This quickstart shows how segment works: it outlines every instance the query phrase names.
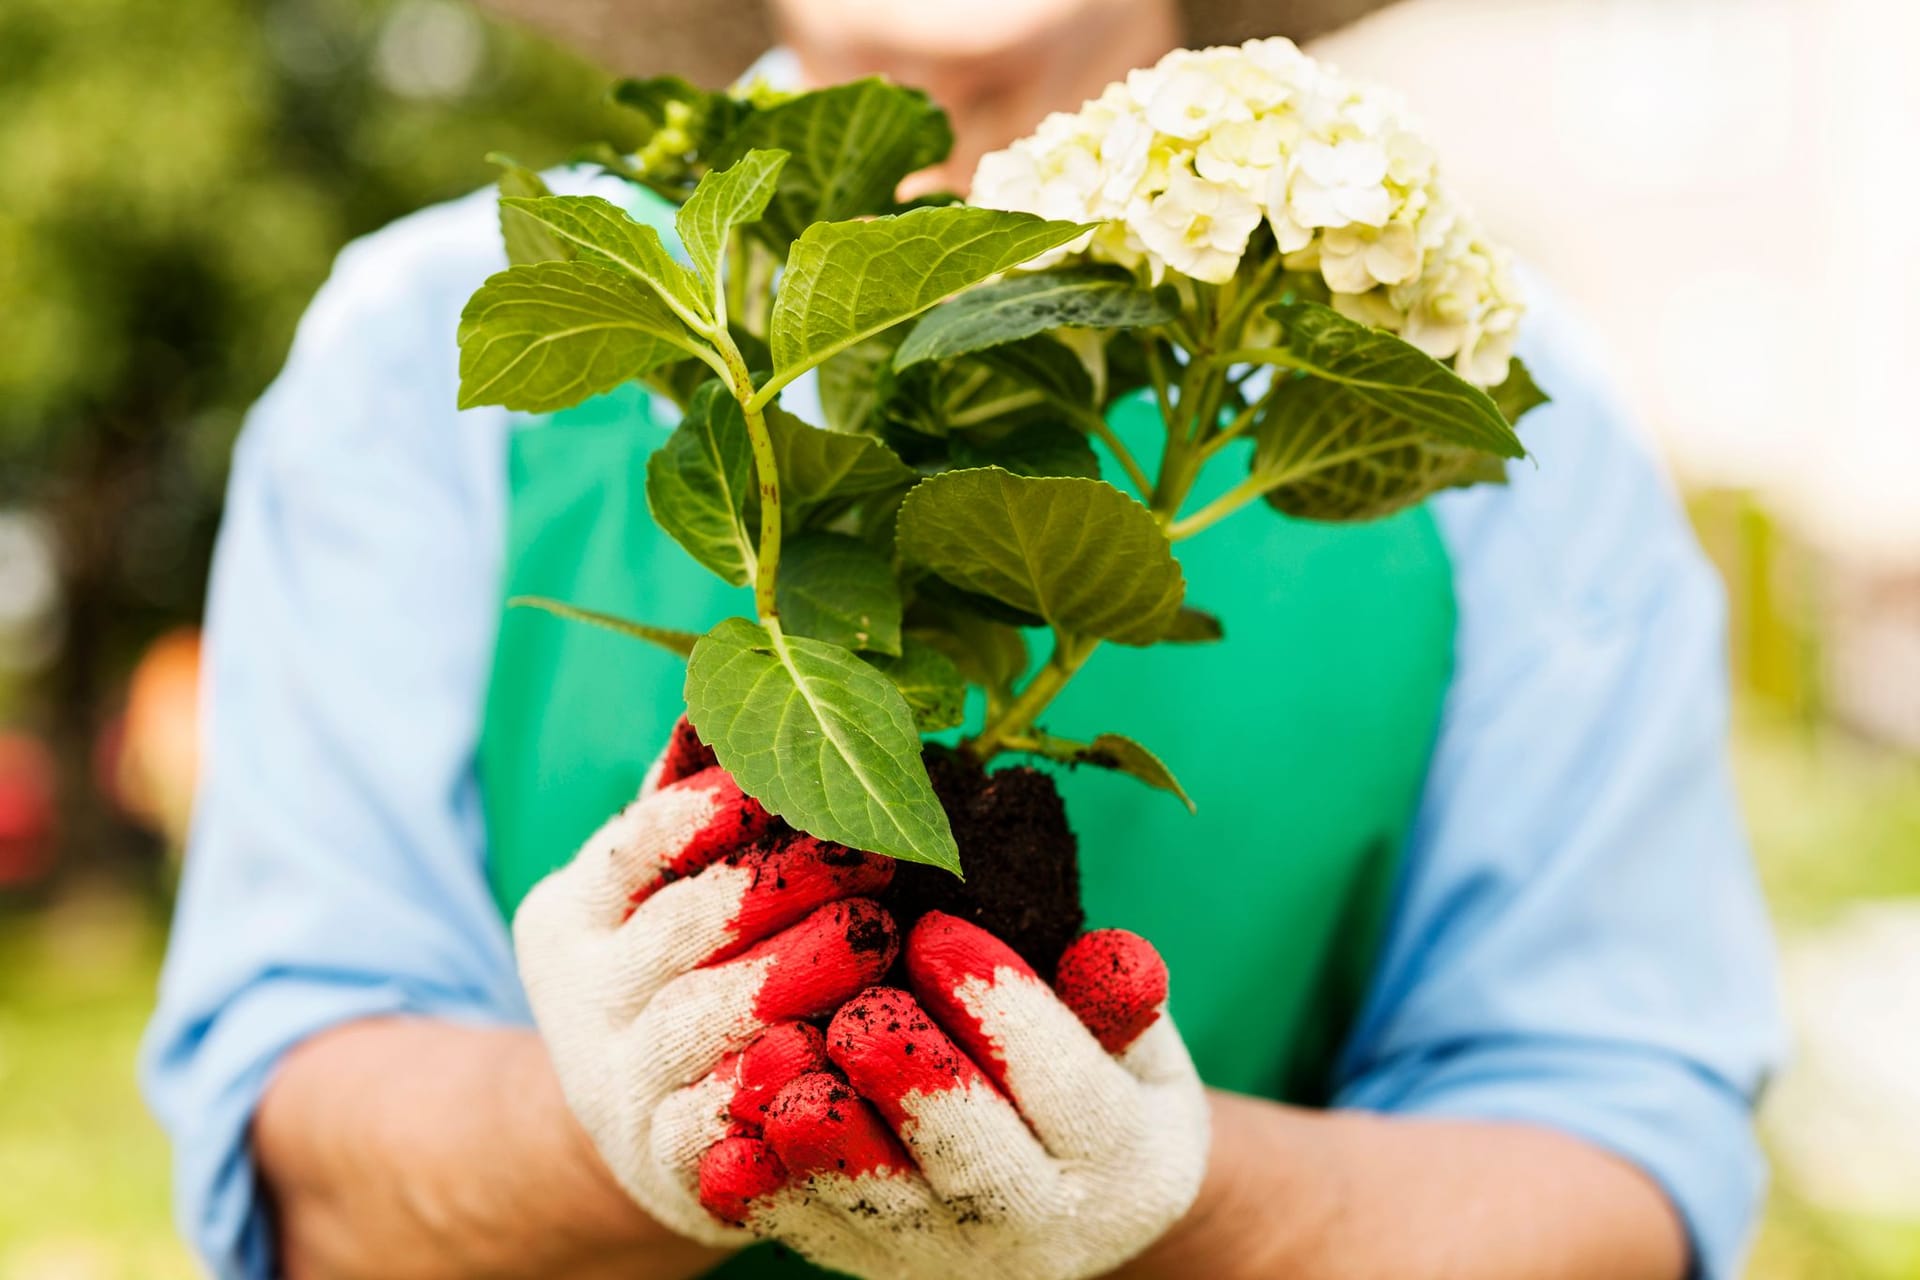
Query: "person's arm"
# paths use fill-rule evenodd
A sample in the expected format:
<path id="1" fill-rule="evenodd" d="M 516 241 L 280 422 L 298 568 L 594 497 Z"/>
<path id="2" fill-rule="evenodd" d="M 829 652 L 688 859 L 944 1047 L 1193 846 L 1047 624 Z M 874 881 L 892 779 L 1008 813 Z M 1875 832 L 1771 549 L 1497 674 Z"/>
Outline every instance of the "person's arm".
<path id="1" fill-rule="evenodd" d="M 1453 680 L 1395 907 L 1365 1004 L 1336 1071 L 1334 1114 L 1313 1118 L 1240 1103 L 1223 1133 L 1253 1199 L 1315 1197 L 1331 1211 L 1322 1230 L 1344 1248 L 1339 1274 L 1367 1275 L 1362 1264 L 1391 1257 L 1396 1277 L 1512 1275 L 1734 1277 L 1765 1183 L 1751 1109 L 1782 1048 L 1768 927 L 1725 765 L 1728 678 L 1720 591 L 1672 497 L 1575 328 L 1536 284 L 1521 353 L 1554 401 L 1521 424 L 1533 460 L 1513 465 L 1510 487 L 1448 494 L 1433 507 L 1452 559 L 1459 616 Z M 1684 1230 L 1682 1261 L 1673 1258 L 1676 1226 Z M 1315 1190 L 1289 1190 L 1299 1169 Z"/>
<path id="2" fill-rule="evenodd" d="M 302 323 L 285 370 L 251 415 L 236 454 L 208 604 L 203 769 L 159 1002 L 142 1049 L 142 1087 L 172 1141 L 179 1228 L 220 1280 L 259 1280 L 306 1264 L 276 1240 L 267 1193 L 280 1189 L 299 1223 L 299 1196 L 329 1176 L 313 1149 L 284 1141 L 259 1160 L 249 1136 L 270 1080 L 300 1091 L 303 1109 L 364 1151 L 380 1146 L 378 1123 L 435 1097 L 448 1072 L 441 1065 L 396 1053 L 389 1071 L 280 1070 L 300 1045 L 316 1045 L 333 1028 L 384 1018 L 436 1019 L 450 1038 L 529 1022 L 506 928 L 484 878 L 486 833 L 473 764 L 500 606 L 499 567 L 504 548 L 506 414 L 456 411 L 458 313 L 475 284 L 504 263 L 491 192 L 417 215 L 347 250 Z M 432 1181 L 429 1145 L 414 1133 L 406 1173 L 384 1184 L 391 1202 Z M 370 1211 L 373 1198 L 334 1201 Z"/>
<path id="3" fill-rule="evenodd" d="M 1217 1093 L 1210 1177 L 1193 1211 L 1124 1275 L 1130 1280 L 1186 1276 L 1566 1278 L 1733 1277 L 1765 1178 L 1750 1109 L 1781 1049 L 1767 930 L 1725 773 L 1726 677 L 1718 592 L 1671 499 L 1567 321 L 1543 300 L 1522 353 L 1558 402 L 1523 424 L 1538 463 L 1517 466 L 1511 488 L 1446 496 L 1435 505 L 1454 560 L 1460 618 L 1454 682 L 1396 910 L 1362 1018 L 1341 1060 L 1335 1111 L 1313 1112 Z"/>
<path id="4" fill-rule="evenodd" d="M 680 1238 L 648 1218 L 617 1185 L 563 1100 L 543 1044 L 527 1029 L 463 1027 L 430 1019 L 380 1019 L 350 1024 L 312 1038 L 288 1054 L 261 1102 L 253 1131 L 255 1154 L 271 1183 L 281 1254 L 289 1280 L 456 1280 L 490 1276 L 680 1280 L 709 1270 L 723 1255 Z"/>
<path id="5" fill-rule="evenodd" d="M 1213 1094 L 1214 1145 L 1207 1184 L 1193 1210 L 1147 1254 L 1120 1274 L 1127 1280 L 1173 1280 L 1202 1275 L 1221 1280 L 1423 1280 L 1467 1276 L 1477 1280 L 1680 1280 L 1687 1263 L 1686 1233 L 1657 1185 L 1630 1163 L 1574 1138 L 1543 1127 L 1464 1121 L 1400 1119 L 1355 1112 L 1314 1112 L 1232 1094 Z"/>

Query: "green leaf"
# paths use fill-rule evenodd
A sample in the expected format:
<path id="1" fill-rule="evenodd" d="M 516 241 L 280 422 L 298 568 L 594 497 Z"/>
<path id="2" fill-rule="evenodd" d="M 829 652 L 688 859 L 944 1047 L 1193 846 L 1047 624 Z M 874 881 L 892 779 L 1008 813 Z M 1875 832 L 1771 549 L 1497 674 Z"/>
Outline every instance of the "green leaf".
<path id="1" fill-rule="evenodd" d="M 1094 406 L 1094 383 L 1086 367 L 1075 352 L 1052 336 L 1037 335 L 980 353 L 979 360 L 1002 376 L 1037 390 L 1052 399 L 1073 405 Z"/>
<path id="2" fill-rule="evenodd" d="M 921 361 L 947 359 L 1068 326 L 1106 329 L 1142 327 L 1163 323 L 1178 315 L 1178 298 L 1170 286 L 1155 291 L 1137 285 L 1129 273 L 1083 267 L 1020 276 L 984 284 L 932 309 L 918 322 L 895 356 L 894 367 L 899 370 Z"/>
<path id="3" fill-rule="evenodd" d="M 996 439 L 980 440 L 973 435 L 953 437 L 950 453 L 954 467 L 996 466 L 1022 476 L 1073 476 L 1099 478 L 1100 462 L 1087 438 L 1077 430 L 1056 422 L 1026 423 Z"/>
<path id="4" fill-rule="evenodd" d="M 702 90 L 679 76 L 666 76 L 618 81 L 609 92 L 609 100 L 642 116 L 641 141 L 651 141 L 659 132 L 677 124 L 687 139 L 684 145 L 698 155 L 713 152 L 753 110 L 752 105 L 727 93 Z"/>
<path id="5" fill-rule="evenodd" d="M 1169 792 L 1182 802 L 1190 813 L 1197 811 L 1194 803 L 1170 770 L 1158 756 L 1136 740 L 1114 733 L 1101 733 L 1090 744 L 1037 731 L 1032 737 L 1017 744 L 1018 749 L 1071 765 L 1089 765 L 1127 774 L 1155 788 Z"/>
<path id="6" fill-rule="evenodd" d="M 883 444 L 869 437 L 846 435 L 817 428 L 775 407 L 767 410 L 766 419 L 773 446 L 780 485 L 784 527 L 798 528 L 814 510 L 826 502 L 855 499 L 913 483 L 917 474 Z"/>
<path id="7" fill-rule="evenodd" d="M 1194 608 L 1183 606 L 1178 612 L 1162 639 L 1167 643 L 1190 644 L 1220 642 L 1224 637 L 1224 628 L 1219 618 L 1213 614 Z"/>
<path id="8" fill-rule="evenodd" d="M 944 113 L 922 92 L 869 78 L 800 95 L 745 118 L 719 155 L 723 162 L 752 148 L 785 150 L 792 154 L 758 232 L 781 250 L 816 222 L 830 222 L 890 211 L 894 206 L 894 190 L 905 176 L 940 161 L 952 147 L 952 134 Z"/>
<path id="9" fill-rule="evenodd" d="M 1019 608 L 991 596 L 964 589 L 934 574 L 927 574 L 914 581 L 915 605 L 923 601 L 933 606 L 969 613 L 1011 628 L 1039 628 L 1047 625 L 1047 620 L 1031 610 Z M 898 517 L 896 512 L 896 547 Z"/>
<path id="10" fill-rule="evenodd" d="M 1128 774 L 1152 787 L 1171 793 L 1183 803 L 1190 813 L 1197 811 L 1195 804 L 1174 775 L 1158 756 L 1136 740 L 1118 734 L 1104 733 L 1097 736 L 1077 758 L 1079 762 Z"/>
<path id="11" fill-rule="evenodd" d="M 1279 509 L 1304 518 L 1339 521 L 1371 519 L 1402 509 L 1441 489 L 1483 479 L 1501 458 L 1524 456 L 1524 450 L 1493 400 L 1439 362 L 1396 337 L 1347 319 L 1318 303 L 1294 302 L 1270 309 L 1282 327 L 1282 380 L 1255 431 L 1252 476 L 1271 487 L 1266 499 Z"/>
<path id="12" fill-rule="evenodd" d="M 1517 357 L 1510 362 L 1507 378 L 1488 392 L 1495 405 L 1509 424 L 1517 425 L 1523 416 L 1533 409 L 1550 402 L 1550 398 L 1538 386 L 1527 367 Z"/>
<path id="13" fill-rule="evenodd" d="M 1446 366 L 1398 337 L 1348 319 L 1324 304 L 1290 301 L 1268 309 L 1281 328 L 1281 343 L 1289 358 L 1284 365 L 1302 372 L 1312 380 L 1341 388 L 1350 407 L 1405 431 L 1510 458 L 1525 457 L 1524 448 L 1488 394 L 1464 381 Z"/>
<path id="14" fill-rule="evenodd" d="M 697 561 L 733 585 L 742 585 L 752 576 L 757 548 L 745 514 L 754 479 L 751 446 L 741 407 L 716 378 L 699 388 L 676 430 L 647 461 L 646 496 L 656 523 L 674 537 Z"/>
<path id="15" fill-rule="evenodd" d="M 660 76 L 648 78 L 620 80 L 611 87 L 608 96 L 614 103 L 639 113 L 645 121 L 648 135 L 667 126 L 671 109 L 677 104 L 684 106 L 694 116 L 704 115 L 716 95 L 693 85 L 683 78 L 676 76 Z"/>
<path id="16" fill-rule="evenodd" d="M 876 415 L 891 389 L 892 375 L 889 362 L 897 345 L 896 333 L 883 332 L 836 355 L 819 365 L 818 386 L 826 426 L 836 433 L 859 433 L 872 429 Z"/>
<path id="17" fill-rule="evenodd" d="M 536 198 L 503 198 L 501 207 L 519 212 L 545 227 L 557 240 L 572 247 L 581 260 L 617 268 L 659 295 L 690 327 L 699 328 L 711 324 L 711 315 L 698 280 L 687 267 L 673 259 L 656 229 L 637 220 L 608 200 L 595 196 L 551 196 Z"/>
<path id="18" fill-rule="evenodd" d="M 1013 684 L 1026 672 L 1031 659 L 1020 629 L 951 604 L 930 602 L 923 597 L 915 601 L 907 643 L 918 641 L 941 650 L 955 665 L 963 677 L 1001 699 L 1011 695 Z"/>
<path id="19" fill-rule="evenodd" d="M 958 726 L 964 718 L 966 686 L 958 666 L 939 648 L 922 640 L 907 638 L 898 657 L 877 656 L 868 658 L 869 663 L 888 677 L 898 688 L 913 714 L 917 730 L 925 735 Z"/>
<path id="20" fill-rule="evenodd" d="M 696 731 L 745 790 L 798 829 L 847 846 L 959 872 L 958 852 L 949 824 L 928 780 L 911 710 L 893 681 L 843 647 L 799 636 L 773 636 L 765 629 L 737 618 L 723 621 L 696 644 L 687 670 L 686 705 Z"/>
<path id="21" fill-rule="evenodd" d="M 915 486 L 901 507 L 898 535 L 900 554 L 953 584 L 1039 615 L 1056 627 L 1125 644 L 1148 645 L 1162 638 L 1180 606 L 1185 583 L 1164 530 L 1148 509 L 1105 482 L 1071 477 L 1020 477 L 995 467 L 942 473 Z"/>
<path id="22" fill-rule="evenodd" d="M 770 387 L 781 387 L 807 369 L 879 331 L 922 312 L 946 297 L 1071 240 L 1085 229 L 1081 224 L 1045 221 L 1031 215 L 951 205 L 857 222 L 815 224 L 794 242 L 770 322 L 770 346 L 775 367 Z"/>
<path id="23" fill-rule="evenodd" d="M 576 606 L 552 598 L 537 596 L 514 596 L 507 601 L 508 607 L 537 609 L 568 620 L 586 623 L 648 642 L 683 657 L 689 656 L 699 638 L 698 634 L 675 629 L 663 628 Z"/>
<path id="24" fill-rule="evenodd" d="M 562 242 L 538 222 L 522 212 L 502 205 L 499 210 L 499 221 L 509 262 L 516 265 L 545 261 L 569 261 L 575 256 L 572 247 Z M 498 185 L 502 196 L 536 198 L 552 194 L 540 175 L 501 153 L 492 153 L 486 158 L 501 169 Z"/>
<path id="25" fill-rule="evenodd" d="M 897 656 L 901 651 L 901 596 L 890 561 L 875 548 L 855 537 L 832 533 L 811 533 L 785 542 L 777 576 L 777 604 L 786 630 L 860 651 Z"/>
<path id="26" fill-rule="evenodd" d="M 705 350 L 696 337 L 654 295 L 620 272 L 585 262 L 544 262 L 513 267 L 490 278 L 465 305 L 459 329 L 460 375 L 459 408 L 497 404 L 520 412 L 543 413 L 571 406 L 682 357 Z"/>
<path id="27" fill-rule="evenodd" d="M 682 243 L 697 270 L 701 273 L 711 291 L 720 288 L 720 263 L 732 228 L 756 221 L 763 215 L 779 174 L 788 159 L 788 153 L 776 150 L 751 150 L 727 169 L 711 171 L 702 177 L 686 204 L 677 212 L 675 222 Z"/>

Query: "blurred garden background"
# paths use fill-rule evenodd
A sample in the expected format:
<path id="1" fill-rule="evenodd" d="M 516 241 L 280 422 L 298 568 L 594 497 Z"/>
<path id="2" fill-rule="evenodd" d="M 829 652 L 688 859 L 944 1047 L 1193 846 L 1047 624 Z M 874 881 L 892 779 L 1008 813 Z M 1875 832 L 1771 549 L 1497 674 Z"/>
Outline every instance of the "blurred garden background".
<path id="1" fill-rule="evenodd" d="M 132 1058 L 153 988 L 192 783 L 198 615 L 229 449 L 244 412 L 282 360 L 295 322 L 341 244 L 403 213 L 488 182 L 487 151 L 557 164 L 585 139 L 620 140 L 621 121 L 599 101 L 606 73 L 454 0 L 3 0 L 0 10 L 0 1280 L 159 1280 L 195 1274 L 168 1221 L 166 1152 L 133 1087 Z M 1795 1063 L 1767 1106 L 1777 1185 L 1752 1271 L 1761 1280 L 1920 1276 L 1920 416 L 1910 386 L 1920 344 L 1920 241 L 1906 227 L 1920 201 L 1920 89 L 1905 65 L 1920 15 L 1899 0 L 1408 0 L 1322 42 L 1337 63 L 1405 90 L 1490 224 L 1586 311 L 1678 479 L 1729 591 L 1737 698 L 1736 766 L 1762 872 L 1780 926 L 1798 1043 Z"/>

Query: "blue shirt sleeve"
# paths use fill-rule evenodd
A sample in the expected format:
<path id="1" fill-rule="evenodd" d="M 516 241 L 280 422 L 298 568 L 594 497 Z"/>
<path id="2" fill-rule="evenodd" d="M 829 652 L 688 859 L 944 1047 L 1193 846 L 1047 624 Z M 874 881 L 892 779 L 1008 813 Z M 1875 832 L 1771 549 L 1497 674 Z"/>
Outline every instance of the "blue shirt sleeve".
<path id="1" fill-rule="evenodd" d="M 1699 1277 L 1734 1277 L 1765 1183 L 1750 1110 L 1782 1047 L 1770 940 L 1725 762 L 1728 682 L 1721 594 L 1676 504 L 1572 326 L 1548 300 L 1531 312 L 1522 353 L 1555 401 L 1522 424 L 1536 462 L 1515 463 L 1511 485 L 1441 496 L 1434 507 L 1454 561 L 1459 614 L 1455 673 L 1379 975 L 1342 1062 L 1341 1105 L 1391 1112 L 1532 1122 L 1574 1134 L 1636 1163 L 1663 1187 L 1688 1227 Z"/>
<path id="2" fill-rule="evenodd" d="M 142 1050 L 143 1088 L 173 1140 L 179 1226 L 220 1277 L 268 1276 L 272 1255 L 246 1137 L 254 1108 L 277 1062 L 290 1047 L 327 1026 L 376 1015 L 417 1014 L 486 1022 L 526 1018 L 505 928 L 481 874 L 484 833 L 472 765 L 497 619 L 505 476 L 504 413 L 455 413 L 457 315 L 470 290 L 503 262 L 488 196 L 422 213 L 346 250 L 300 328 L 285 370 L 251 415 L 237 451 L 214 571 L 207 628 L 206 764 L 158 1007 Z"/>

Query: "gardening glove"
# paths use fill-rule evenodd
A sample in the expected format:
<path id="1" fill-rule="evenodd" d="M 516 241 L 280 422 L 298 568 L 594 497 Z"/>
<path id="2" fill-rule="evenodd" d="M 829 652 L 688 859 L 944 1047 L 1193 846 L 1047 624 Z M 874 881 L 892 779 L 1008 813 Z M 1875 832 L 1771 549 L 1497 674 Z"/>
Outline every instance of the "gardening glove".
<path id="1" fill-rule="evenodd" d="M 913 992 L 876 986 L 851 1000 L 835 1015 L 826 1035 L 826 1054 L 842 1074 L 814 1071 L 781 1088 L 765 1111 L 761 1137 L 733 1136 L 715 1145 L 702 1162 L 702 1199 L 717 1215 L 784 1243 L 817 1263 L 870 1280 L 1070 1280 L 1107 1273 L 1143 1251 L 1191 1206 L 1205 1172 L 1209 1110 L 1184 1042 L 1165 1013 L 1167 969 L 1146 940 L 1115 929 L 1088 934 L 1068 949 L 1052 990 L 1010 949 L 974 924 L 932 912 L 911 931 L 905 962 Z"/>
<path id="2" fill-rule="evenodd" d="M 822 1063 L 819 1032 L 784 1024 L 828 1013 L 887 971 L 898 951 L 892 918 L 867 896 L 891 881 L 892 861 L 790 833 L 721 770 L 683 722 L 635 801 L 596 832 L 570 863 L 535 886 L 514 917 L 514 935 L 521 977 L 566 1100 L 618 1181 L 650 1216 L 687 1237 L 716 1246 L 745 1243 L 751 1237 L 706 1213 L 697 1198 L 701 1154 L 729 1132 L 735 1091 L 761 1077 L 782 1083 Z M 782 1030 L 755 1044 L 770 1026 Z"/>

